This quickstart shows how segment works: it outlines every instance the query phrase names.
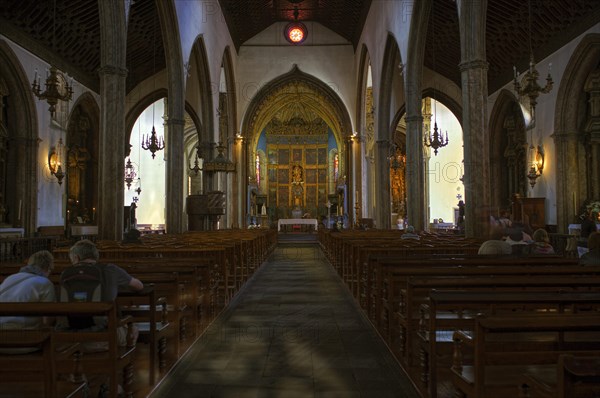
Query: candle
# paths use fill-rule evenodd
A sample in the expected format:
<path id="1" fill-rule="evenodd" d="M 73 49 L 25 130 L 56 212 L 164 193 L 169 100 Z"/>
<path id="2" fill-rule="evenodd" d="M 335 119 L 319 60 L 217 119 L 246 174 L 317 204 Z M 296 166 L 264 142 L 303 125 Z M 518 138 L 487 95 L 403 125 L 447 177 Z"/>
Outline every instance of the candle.
<path id="1" fill-rule="evenodd" d="M 94 207 L 93 206 L 92 215 L 92 221 L 95 221 L 96 208 Z"/>
<path id="2" fill-rule="evenodd" d="M 18 206 L 18 215 L 17 220 L 21 220 L 22 205 L 22 201 L 20 198 Z"/>
<path id="3" fill-rule="evenodd" d="M 576 192 L 573 192 L 573 210 L 576 214 L 577 211 L 576 202 Z"/>

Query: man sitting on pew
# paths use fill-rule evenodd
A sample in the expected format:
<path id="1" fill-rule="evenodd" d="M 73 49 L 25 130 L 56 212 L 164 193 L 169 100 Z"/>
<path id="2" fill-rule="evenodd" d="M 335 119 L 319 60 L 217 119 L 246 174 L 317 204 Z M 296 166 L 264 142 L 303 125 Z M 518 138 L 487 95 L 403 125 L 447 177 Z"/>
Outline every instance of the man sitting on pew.
<path id="1" fill-rule="evenodd" d="M 54 260 L 53 256 L 49 251 L 43 250 L 35 253 L 30 256 L 26 265 L 19 270 L 19 272 L 7 277 L 0 286 L 0 302 L 53 302 L 56 300 L 55 295 L 55 289 L 53 283 L 47 278 L 53 268 Z M 50 323 L 50 320 L 39 317 L 0 317 L 0 330 L 23 329 L 38 329 Z M 0 350 L 3 353 L 29 353 L 37 350 L 37 348 L 32 347 Z"/>
<path id="2" fill-rule="evenodd" d="M 119 289 L 138 291 L 143 289 L 143 283 L 138 279 L 133 277 L 121 268 L 114 264 L 103 264 L 98 262 L 99 257 L 99 253 L 95 244 L 89 240 L 80 240 L 73 245 L 69 251 L 69 257 L 73 267 L 93 267 L 99 269 L 102 276 L 102 294 L 101 301 L 114 301 L 117 297 Z M 61 279 L 61 299 L 65 302 L 65 293 L 71 301 L 73 292 L 64 292 L 65 288 L 67 277 L 65 276 L 72 273 L 68 268 L 62 272 Z M 127 342 L 127 329 L 121 326 L 118 331 L 119 346 L 126 346 Z M 95 324 L 93 327 L 102 329 L 106 327 L 99 319 L 94 319 Z M 137 339 L 139 333 L 134 328 L 134 343 Z M 87 298 L 82 301 L 89 301 Z M 91 347 L 90 350 L 96 350 Z"/>

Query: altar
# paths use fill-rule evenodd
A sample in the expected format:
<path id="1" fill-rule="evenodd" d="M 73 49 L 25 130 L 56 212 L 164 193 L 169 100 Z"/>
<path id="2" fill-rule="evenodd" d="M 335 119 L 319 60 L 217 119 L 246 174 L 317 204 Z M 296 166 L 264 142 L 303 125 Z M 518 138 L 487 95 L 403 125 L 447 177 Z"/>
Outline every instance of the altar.
<path id="1" fill-rule="evenodd" d="M 315 232 L 318 228 L 318 223 L 317 219 L 303 218 L 292 218 L 290 219 L 279 219 L 278 222 L 278 231 L 282 231 L 281 230 L 282 225 L 313 225 Z"/>

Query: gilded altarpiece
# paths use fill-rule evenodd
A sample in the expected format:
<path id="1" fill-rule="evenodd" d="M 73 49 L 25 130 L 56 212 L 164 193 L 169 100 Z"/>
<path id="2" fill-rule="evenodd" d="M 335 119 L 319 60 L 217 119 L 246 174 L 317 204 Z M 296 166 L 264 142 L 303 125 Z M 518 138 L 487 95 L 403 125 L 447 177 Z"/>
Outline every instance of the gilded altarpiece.
<path id="1" fill-rule="evenodd" d="M 327 174 L 328 127 L 322 120 L 318 119 L 308 122 L 298 120 L 282 123 L 275 119 L 266 128 L 268 168 L 267 176 L 268 180 L 268 203 L 270 207 L 276 207 L 278 211 L 277 218 L 291 217 L 290 209 L 298 207 L 313 217 L 317 217 L 320 208 L 324 208 L 327 200 L 326 186 L 328 181 Z"/>

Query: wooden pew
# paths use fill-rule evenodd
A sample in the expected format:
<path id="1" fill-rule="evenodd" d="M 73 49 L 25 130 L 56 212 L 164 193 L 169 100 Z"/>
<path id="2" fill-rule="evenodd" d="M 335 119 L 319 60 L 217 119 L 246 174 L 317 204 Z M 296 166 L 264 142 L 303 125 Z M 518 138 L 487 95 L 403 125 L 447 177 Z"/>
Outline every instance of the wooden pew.
<path id="1" fill-rule="evenodd" d="M 420 324 L 421 330 L 426 323 L 435 328 L 429 330 L 437 330 L 436 317 L 447 317 L 448 313 L 462 311 L 461 305 L 465 306 L 465 310 L 475 308 L 479 303 L 469 303 L 467 293 L 476 293 L 495 292 L 499 293 L 512 292 L 518 293 L 533 292 L 543 293 L 552 292 L 600 292 L 600 278 L 591 279 L 577 274 L 559 276 L 540 274 L 533 278 L 529 278 L 518 273 L 511 275 L 475 275 L 471 276 L 431 275 L 409 276 L 405 285 L 400 286 L 399 295 L 397 299 L 388 298 L 392 303 L 391 307 L 396 309 L 392 314 L 389 328 L 390 334 L 386 336 L 393 348 L 397 342 L 391 337 L 398 336 L 405 338 L 398 344 L 404 344 L 406 350 L 411 352 L 415 350 L 413 344 Z M 430 308 L 437 316 L 432 319 L 424 319 L 428 311 L 428 306 L 423 304 L 439 304 L 432 301 L 432 297 L 449 301 L 440 303 L 440 307 Z M 461 296 L 441 296 L 444 291 L 460 290 L 465 292 L 465 301 L 461 302 Z M 487 308 L 487 302 L 482 302 L 483 308 Z M 386 316 L 387 308 L 382 316 Z M 493 301 L 493 297 L 487 299 Z"/>
<path id="2" fill-rule="evenodd" d="M 473 332 L 455 331 L 453 338 L 455 346 L 451 371 L 452 381 L 456 389 L 456 397 L 469 398 L 503 398 L 519 395 L 518 381 L 524 372 L 543 375 L 556 373 L 556 365 L 561 355 L 570 354 L 600 355 L 600 341 L 597 336 L 600 331 L 600 318 L 596 312 L 592 315 L 572 314 L 548 314 L 478 317 L 475 321 L 475 328 Z M 472 358 L 466 365 L 467 358 Z"/>
<path id="3" fill-rule="evenodd" d="M 546 380 L 542 380 L 538 377 L 528 374 L 524 374 L 522 382 L 520 383 L 521 393 L 518 398 L 587 398 L 600 396 L 600 356 L 586 356 L 560 355 L 558 363 L 556 376 Z"/>
<path id="4" fill-rule="evenodd" d="M 422 305 L 418 332 L 420 355 L 419 379 L 427 389 L 426 393 L 433 398 L 437 396 L 438 373 L 441 367 L 450 365 L 450 361 L 440 361 L 440 353 L 451 354 L 452 335 L 454 330 L 473 331 L 476 316 L 522 313 L 540 314 L 540 312 L 547 313 L 580 312 L 588 314 L 600 310 L 600 281 L 594 284 L 596 292 L 590 292 L 586 289 L 582 292 L 562 292 L 558 290 L 572 282 L 574 286 L 588 278 L 568 277 L 555 278 L 542 276 L 528 282 L 525 290 L 513 290 L 520 285 L 505 278 L 484 278 L 481 282 L 482 290 L 468 291 L 430 291 L 428 303 Z M 475 286 L 478 278 L 469 279 L 470 286 Z M 492 287 L 488 279 L 496 279 L 497 285 Z M 528 281 L 520 281 L 521 288 Z M 448 350 L 442 349 L 441 345 L 447 345 Z"/>
<path id="5" fill-rule="evenodd" d="M 156 378 L 156 371 L 163 372 L 166 370 L 167 333 L 169 333 L 171 324 L 168 319 L 167 300 L 165 297 L 157 297 L 153 283 L 144 286 L 143 291 L 120 291 L 118 295 L 117 300 L 121 314 L 131 316 L 131 322 L 137 327 L 139 334 L 138 343 L 141 339 L 148 343 L 149 361 L 149 374 L 148 381 L 150 385 L 154 385 Z M 179 337 L 176 333 L 174 340 L 178 343 Z M 175 354 L 177 357 L 177 349 L 175 349 Z M 177 283 L 177 278 L 172 282 Z"/>
<path id="6" fill-rule="evenodd" d="M 0 371 L 2 375 L 0 382 L 0 397 L 9 395 L 16 396 L 41 396 L 49 398 L 60 397 L 72 397 L 85 396 L 86 383 L 79 378 L 75 378 L 71 381 L 67 380 L 63 375 L 59 375 L 56 369 L 56 358 L 63 358 L 68 359 L 74 357 L 75 352 L 79 347 L 76 343 L 58 348 L 54 341 L 51 328 L 46 328 L 39 330 L 0 330 L 0 348 L 4 350 L 25 349 L 36 347 L 38 351 L 23 353 L 0 353 Z"/>
<path id="7" fill-rule="evenodd" d="M 102 302 L 80 303 L 0 303 L 0 316 L 26 316 L 65 317 L 70 315 L 93 316 L 102 316 L 107 318 L 108 325 L 106 330 L 98 331 L 51 330 L 51 341 L 57 346 L 71 345 L 75 343 L 79 344 L 81 356 L 78 362 L 81 368 L 75 373 L 108 375 L 110 379 L 109 386 L 110 397 L 117 397 L 119 383 L 121 384 L 126 397 L 132 397 L 131 387 L 134 367 L 133 362 L 135 347 L 133 343 L 133 336 L 129 335 L 129 347 L 118 347 L 118 334 L 117 330 L 118 326 L 130 325 L 130 319 L 126 317 L 122 319 L 117 319 L 117 309 L 115 303 Z M 47 368 L 46 371 L 62 374 L 68 374 L 73 372 L 73 361 L 70 357 L 66 359 L 52 353 L 56 366 Z M 98 343 L 106 344 L 106 351 L 91 353 L 85 351 L 85 345 Z M 128 327 L 129 332 L 132 328 Z"/>

